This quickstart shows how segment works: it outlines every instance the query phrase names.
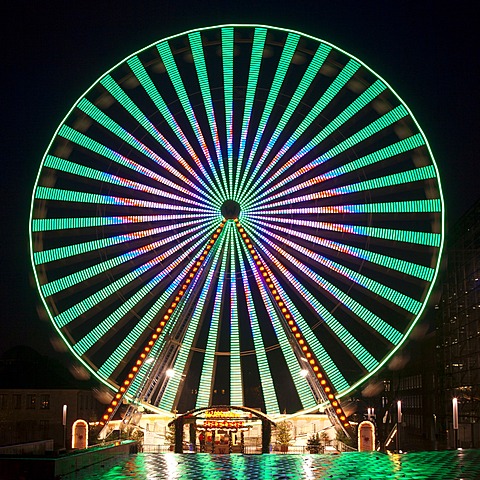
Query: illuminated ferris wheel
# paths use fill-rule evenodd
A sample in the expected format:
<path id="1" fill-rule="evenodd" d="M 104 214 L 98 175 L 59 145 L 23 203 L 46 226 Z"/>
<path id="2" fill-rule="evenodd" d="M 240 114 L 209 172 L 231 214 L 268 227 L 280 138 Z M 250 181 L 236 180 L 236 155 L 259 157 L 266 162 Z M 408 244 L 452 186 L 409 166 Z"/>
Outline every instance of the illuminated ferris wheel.
<path id="1" fill-rule="evenodd" d="M 33 193 L 31 215 L 31 254 L 38 290 L 55 327 L 72 352 L 100 381 L 120 392 L 112 407 L 125 395 L 161 411 L 184 411 L 216 404 L 258 407 L 269 414 L 308 410 L 326 401 L 345 420 L 338 400 L 380 369 L 406 338 L 423 311 L 436 278 L 443 242 L 443 202 L 437 168 L 424 134 L 406 106 L 388 84 L 357 59 L 327 42 L 300 33 L 266 26 L 226 25 L 187 32 L 152 44 L 116 65 L 89 88 L 70 110 L 58 128 L 43 158 Z"/>

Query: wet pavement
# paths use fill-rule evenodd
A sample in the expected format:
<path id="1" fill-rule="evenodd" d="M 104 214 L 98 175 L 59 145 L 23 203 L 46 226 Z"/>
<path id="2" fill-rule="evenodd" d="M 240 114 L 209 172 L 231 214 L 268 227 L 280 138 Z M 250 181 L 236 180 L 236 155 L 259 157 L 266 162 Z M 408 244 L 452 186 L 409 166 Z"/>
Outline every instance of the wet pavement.
<path id="1" fill-rule="evenodd" d="M 61 477 L 65 480 L 169 479 L 199 479 L 218 480 L 295 479 L 378 480 L 393 479 L 397 480 L 422 479 L 469 480 L 480 479 L 480 450 L 464 450 L 460 451 L 416 452 L 400 455 L 388 455 L 375 452 L 362 453 L 358 452 L 351 452 L 334 455 L 297 455 L 291 454 L 247 455 L 177 454 L 170 453 L 164 454 L 141 453 L 110 462 L 101 463 L 70 475 Z"/>

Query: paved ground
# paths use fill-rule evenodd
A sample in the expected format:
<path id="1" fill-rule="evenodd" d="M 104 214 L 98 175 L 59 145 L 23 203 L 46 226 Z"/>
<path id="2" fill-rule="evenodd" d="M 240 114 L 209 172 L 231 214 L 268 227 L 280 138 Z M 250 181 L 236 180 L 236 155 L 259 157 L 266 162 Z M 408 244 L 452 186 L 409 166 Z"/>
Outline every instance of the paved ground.
<path id="1" fill-rule="evenodd" d="M 366 480 L 383 480 L 392 479 L 399 480 L 422 479 L 469 480 L 480 479 L 480 449 L 459 451 L 417 452 L 390 456 L 384 454 L 351 452 L 337 455 L 234 455 L 188 454 L 138 454 L 122 459 L 116 464 L 101 464 L 62 478 L 66 480 L 110 480 L 133 479 L 145 480 L 156 479 L 172 479 L 243 480 L 307 479 Z"/>

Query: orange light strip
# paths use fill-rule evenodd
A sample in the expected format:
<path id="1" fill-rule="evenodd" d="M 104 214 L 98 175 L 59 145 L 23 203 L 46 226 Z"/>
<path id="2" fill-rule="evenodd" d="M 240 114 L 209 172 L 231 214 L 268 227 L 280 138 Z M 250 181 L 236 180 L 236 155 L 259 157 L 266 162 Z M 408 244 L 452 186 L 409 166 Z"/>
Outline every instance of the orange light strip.
<path id="1" fill-rule="evenodd" d="M 329 401 L 336 415 L 345 429 L 350 429 L 351 425 L 339 402 L 334 395 L 334 388 L 321 366 L 300 330 L 293 316 L 277 290 L 272 280 L 274 277 L 270 269 L 261 259 L 244 229 L 241 225 L 238 219 L 235 219 L 235 223 L 241 236 L 254 260 L 266 285 L 270 291 L 280 311 L 288 324 L 295 339 L 298 343 L 310 366 L 315 374 L 316 378 Z"/>
<path id="2" fill-rule="evenodd" d="M 199 270 L 222 230 L 227 220 L 223 220 L 220 225 L 215 231 L 197 260 L 187 272 L 185 276 L 185 280 L 167 309 L 161 320 L 140 354 L 138 358 L 107 408 L 100 423 L 102 426 L 111 421 L 115 413 L 118 409 L 127 391 L 129 386 L 137 374 L 144 363 L 149 353 L 155 344 L 185 292 Z"/>

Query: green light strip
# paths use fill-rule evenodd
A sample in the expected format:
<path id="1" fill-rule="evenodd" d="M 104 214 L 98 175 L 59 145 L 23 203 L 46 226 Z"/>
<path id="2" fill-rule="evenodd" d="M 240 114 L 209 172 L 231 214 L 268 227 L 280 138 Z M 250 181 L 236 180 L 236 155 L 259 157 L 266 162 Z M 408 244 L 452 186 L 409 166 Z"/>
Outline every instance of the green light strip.
<path id="1" fill-rule="evenodd" d="M 254 204 L 255 206 L 266 203 L 267 200 L 261 201 L 259 200 L 269 194 L 268 201 L 288 195 L 293 192 L 298 191 L 304 188 L 309 188 L 314 184 L 318 184 L 325 181 L 337 178 L 342 175 L 356 171 L 379 162 L 422 146 L 425 144 L 423 137 L 419 134 L 405 139 L 345 164 L 335 169 L 326 172 L 313 178 L 287 189 L 284 189 L 275 195 L 270 195 L 276 190 L 296 179 L 303 173 L 309 169 L 302 169 L 300 173 L 296 172 L 276 184 L 258 196 Z"/>
<path id="2" fill-rule="evenodd" d="M 92 203 L 102 205 L 113 205 L 127 207 L 135 207 L 162 210 L 160 209 L 165 209 L 169 211 L 179 210 L 183 213 L 188 212 L 197 212 L 203 215 L 206 213 L 204 209 L 182 206 L 170 205 L 162 203 L 139 200 L 134 198 L 125 198 L 75 191 L 58 189 L 54 188 L 38 186 L 35 192 L 35 199 L 80 203 Z"/>
<path id="3" fill-rule="evenodd" d="M 262 231 L 276 238 L 278 237 L 270 230 L 276 230 L 287 235 L 287 237 L 280 237 L 282 240 L 293 235 L 309 242 L 313 245 L 320 245 L 327 248 L 374 263 L 390 270 L 395 270 L 430 282 L 433 278 L 434 270 L 428 267 L 396 258 L 384 255 L 349 245 L 336 242 L 320 237 L 315 236 L 278 226 L 270 222 L 265 222 L 249 214 L 249 218 L 258 229 L 260 224 L 267 228 Z M 268 216 L 262 216 L 262 218 L 268 218 Z"/>
<path id="4" fill-rule="evenodd" d="M 223 158 L 219 141 L 218 131 L 215 117 L 215 113 L 212 100 L 208 76 L 203 49 L 200 31 L 189 34 L 189 38 L 196 70 L 199 82 L 207 118 L 209 123 L 211 135 L 214 143 L 217 158 L 217 162 L 220 168 L 220 175 L 219 184 L 226 201 L 228 198 L 228 187 L 227 178 L 224 166 Z"/>
<path id="5" fill-rule="evenodd" d="M 324 321 L 329 328 L 350 351 L 365 368 L 369 370 L 377 366 L 378 362 L 354 336 L 310 293 L 307 289 L 303 287 L 301 282 L 275 258 L 265 249 L 261 250 L 267 255 L 281 270 L 283 274 L 289 282 L 299 293 L 302 297 L 306 299 Z M 251 237 L 260 245 L 258 236 L 254 233 L 254 226 L 251 225 Z M 281 254 L 287 254 L 283 250 Z M 249 223 L 244 220 L 244 224 Z"/>
<path id="6" fill-rule="evenodd" d="M 182 251 L 192 240 L 192 237 L 187 237 L 187 239 L 175 245 L 165 252 L 135 269 L 127 274 L 119 278 L 93 294 L 85 298 L 73 306 L 54 317 L 55 322 L 60 328 L 77 318 L 82 314 L 94 307 L 111 295 L 116 294 L 119 290 L 135 280 L 140 276 L 155 266 L 170 258 L 175 254 Z M 196 240 L 200 237 L 200 241 L 204 241 L 207 236 L 205 231 L 202 236 L 199 234 L 194 235 L 193 239 Z M 145 248 L 140 248 L 141 252 L 145 252 Z"/>
<path id="7" fill-rule="evenodd" d="M 213 197 L 221 197 L 217 189 L 213 190 L 210 185 L 214 185 L 212 180 L 186 136 L 171 113 L 168 107 L 155 86 L 138 57 L 133 57 L 127 62 L 132 71 L 139 81 L 144 89 L 150 97 L 159 111 L 179 140 L 186 149 L 206 180 L 206 182 L 199 179 L 202 185 L 209 193 Z"/>
<path id="8" fill-rule="evenodd" d="M 422 303 L 416 300 L 374 280 L 350 269 L 294 242 L 285 237 L 273 234 L 258 226 L 257 223 L 257 229 L 266 233 L 277 240 L 281 245 L 286 244 L 293 248 L 295 252 L 300 252 L 306 256 L 311 260 L 329 269 L 330 272 L 334 272 L 356 283 L 369 291 L 414 314 L 418 313 Z M 376 324 L 371 326 L 380 331 L 390 332 L 386 338 L 395 343 L 394 338 L 398 338 L 399 332 L 393 328 L 389 331 L 390 326 L 377 317 L 375 320 Z M 309 269 L 307 270 L 313 275 L 313 270 Z M 348 302 L 344 303 L 348 306 Z"/>
<path id="9" fill-rule="evenodd" d="M 196 224 L 203 224 L 205 220 L 197 220 L 193 221 L 172 223 L 170 225 L 144 230 L 139 230 L 127 234 L 109 237 L 91 241 L 75 244 L 65 246 L 47 250 L 35 252 L 34 257 L 35 264 L 38 265 L 50 262 L 64 259 L 70 257 L 84 254 L 88 252 L 101 250 L 116 245 L 127 243 L 141 239 L 146 239 L 165 232 L 175 231 L 183 226 L 192 226 Z"/>
<path id="10" fill-rule="evenodd" d="M 222 52 L 223 66 L 224 84 L 225 106 L 225 121 L 226 133 L 228 170 L 228 192 L 229 198 L 233 198 L 233 187 L 235 180 L 233 176 L 233 168 L 234 164 L 233 153 L 233 99 L 234 51 L 234 28 L 222 28 Z"/>
<path id="11" fill-rule="evenodd" d="M 45 284 L 41 286 L 42 294 L 46 297 L 54 294 L 65 289 L 76 285 L 105 272 L 144 254 L 171 242 L 175 242 L 179 238 L 184 236 L 188 233 L 184 231 L 181 235 L 177 234 L 170 237 L 141 247 L 108 260 Z M 217 220 L 210 220 L 205 228 L 195 233 L 196 229 L 192 229 L 190 233 L 191 235 L 190 240 L 194 240 L 196 237 L 205 235 L 217 224 Z"/>
<path id="12" fill-rule="evenodd" d="M 191 319 L 174 363 L 174 367 L 175 375 L 169 379 L 159 406 L 168 411 L 172 411 L 177 393 L 182 377 L 182 373 L 185 373 L 185 366 L 191 353 L 191 348 L 197 332 L 202 314 L 205 307 L 209 289 L 218 264 L 220 253 L 225 242 L 225 229 L 223 229 L 215 245 L 216 249 L 211 268 L 208 273 L 207 278 L 201 292 Z"/>
<path id="13" fill-rule="evenodd" d="M 255 352 L 260 379 L 260 384 L 262 391 L 265 404 L 266 412 L 269 415 L 279 414 L 280 412 L 274 385 L 262 335 L 254 301 L 246 271 L 245 262 L 245 257 L 242 257 L 239 242 L 239 233 L 234 236 L 240 264 L 240 268 L 245 295 L 253 342 L 254 342 Z M 240 238 L 240 244 L 244 243 Z M 246 256 L 250 255 L 247 251 Z"/>
<path id="14" fill-rule="evenodd" d="M 97 217 L 60 218 L 32 219 L 32 232 L 43 232 L 60 230 L 79 229 L 103 226 L 122 225 L 140 223 L 148 223 L 166 221 L 191 220 L 197 218 L 197 214 L 175 214 L 173 215 L 156 215 L 134 216 L 119 216 Z"/>
<path id="15" fill-rule="evenodd" d="M 53 156 L 47 156 L 43 166 L 50 168 L 105 183 L 111 184 L 161 197 L 166 200 L 172 200 L 199 206 L 211 211 L 216 210 L 198 196 L 189 192 L 187 193 L 188 197 L 184 197 L 174 194 L 162 189 L 154 188 L 144 184 L 136 182 L 114 175 L 94 169 Z M 191 199 L 192 196 L 202 201 L 200 203 Z"/>
<path id="16" fill-rule="evenodd" d="M 77 105 L 78 108 L 106 129 L 147 157 L 176 177 L 191 188 L 197 191 L 198 187 L 169 163 L 153 151 L 146 146 L 109 117 L 94 105 L 84 98 Z M 175 150 L 168 152 L 181 164 L 187 163 Z"/>
<path id="17" fill-rule="evenodd" d="M 161 333 L 150 352 L 149 356 L 154 358 L 157 361 L 168 342 L 170 342 L 170 334 L 174 329 L 179 320 L 181 320 L 185 314 L 185 308 L 187 307 L 189 299 L 196 286 L 199 279 L 199 275 L 195 275 L 189 288 L 185 292 L 173 313 Z M 129 393 L 136 397 L 140 396 L 143 399 L 141 388 L 149 379 L 152 365 L 143 363 L 129 389 Z M 186 277 L 187 271 L 184 271 L 168 288 L 168 292 L 165 297 L 165 301 L 158 306 L 158 310 L 164 307 L 168 299 L 170 300 L 174 293 L 179 291 L 179 286 Z M 211 250 L 207 255 L 205 262 L 209 261 L 211 257 Z M 190 264 L 191 267 L 199 258 L 193 258 Z M 203 247 L 205 246 L 205 239 L 201 242 Z"/>
<path id="18" fill-rule="evenodd" d="M 147 168 L 140 165 L 99 143 L 87 136 L 63 124 L 58 133 L 58 135 L 102 156 L 134 171 L 142 174 L 162 184 L 200 200 L 204 200 L 202 197 L 159 174 Z"/>
<path id="19" fill-rule="evenodd" d="M 129 112 L 132 116 L 161 146 L 175 158 L 180 165 L 186 170 L 188 174 L 195 178 L 202 187 L 206 187 L 205 183 L 198 176 L 195 170 L 185 161 L 181 155 L 155 127 L 138 107 L 113 79 L 109 74 L 100 82 L 115 99 Z"/>
<path id="20" fill-rule="evenodd" d="M 331 47 L 321 43 L 314 56 L 297 87 L 297 88 L 282 116 L 278 123 L 272 136 L 260 158 L 259 163 L 263 163 L 275 144 L 291 118 L 303 97 L 312 84 L 319 71 L 332 49 Z"/>
<path id="21" fill-rule="evenodd" d="M 212 391 L 214 383 L 213 378 L 215 359 L 215 354 L 218 345 L 220 317 L 222 310 L 225 280 L 227 255 L 224 251 L 221 260 L 217 287 L 215 290 L 215 297 L 212 315 L 208 331 L 208 337 L 202 366 L 197 398 L 196 403 L 196 408 L 207 407 L 212 404 Z M 228 222 L 225 227 L 226 244 L 230 247 L 232 223 Z"/>
<path id="22" fill-rule="evenodd" d="M 173 293 L 177 290 L 196 259 L 194 257 L 181 272 L 180 274 L 174 277 L 172 283 L 155 302 L 149 310 L 143 316 L 102 365 L 97 372 L 109 378 L 128 354 L 145 331 L 152 323 Z M 181 255 L 164 270 L 169 272 L 198 248 L 205 240 L 202 238 Z M 172 328 L 172 324 L 169 321 L 161 333 L 155 345 L 159 343 L 164 336 L 169 332 L 168 327 Z M 174 313 L 178 312 L 175 309 Z"/>
<path id="23" fill-rule="evenodd" d="M 290 198 L 282 201 L 269 203 L 268 206 L 270 208 L 283 205 L 293 205 L 301 202 L 324 198 L 329 198 L 334 196 L 345 195 L 353 193 L 357 193 L 363 191 L 370 191 L 376 189 L 390 187 L 410 183 L 427 180 L 435 178 L 435 169 L 433 165 L 410 170 L 390 175 L 339 187 L 297 197 Z"/>
<path id="24" fill-rule="evenodd" d="M 329 86 L 325 92 L 302 122 L 272 161 L 257 179 L 251 188 L 251 191 L 255 191 L 269 172 L 271 171 L 279 157 L 285 157 L 286 153 L 321 113 L 356 72 L 360 66 L 357 62 L 350 60 L 344 68 Z M 386 88 L 381 82 L 377 81 L 364 92 L 348 107 L 296 154 L 295 158 L 300 157 L 322 142 L 329 134 L 344 123 Z M 253 179 L 260 168 L 259 162 L 251 178 Z"/>
<path id="25" fill-rule="evenodd" d="M 347 388 L 349 385 L 341 372 L 328 353 L 315 335 L 310 327 L 298 310 L 293 302 L 282 287 L 277 278 L 273 278 L 273 282 L 277 290 L 292 314 L 301 332 L 307 341 L 309 346 L 318 360 L 325 373 L 337 392 Z"/>
<path id="26" fill-rule="evenodd" d="M 400 105 L 362 129 L 350 137 L 338 144 L 327 152 L 303 167 L 308 170 L 325 162 L 372 136 L 409 114 L 403 105 Z M 297 161 L 295 156 L 292 160 L 287 162 L 262 184 L 262 188 L 266 187 L 274 181 Z"/>
<path id="27" fill-rule="evenodd" d="M 246 143 L 255 95 L 256 92 L 262 57 L 267 31 L 265 28 L 255 28 L 249 73 L 247 86 L 242 127 L 242 132 L 240 137 L 239 152 L 237 164 L 237 169 L 235 177 L 236 181 L 234 185 L 234 199 L 237 199 L 237 189 L 241 175 Z"/>
<path id="28" fill-rule="evenodd" d="M 239 325 L 240 321 L 238 309 L 237 289 L 236 280 L 236 258 L 239 258 L 240 253 L 237 249 L 237 244 L 234 240 L 236 228 L 234 228 L 229 241 L 230 273 L 230 404 L 244 406 L 242 373 L 240 351 L 240 332 Z"/>
<path id="29" fill-rule="evenodd" d="M 281 223 L 294 224 L 317 229 L 340 232 L 346 234 L 350 234 L 366 236 L 378 238 L 392 241 L 396 241 L 438 247 L 440 243 L 441 234 L 424 232 L 401 230 L 363 226 L 339 224 L 324 222 L 296 220 L 297 219 L 283 219 L 279 218 L 274 220 Z"/>
<path id="30" fill-rule="evenodd" d="M 186 115 L 194 132 L 212 173 L 216 182 L 212 185 L 219 193 L 218 197 L 221 202 L 226 200 L 223 186 L 218 177 L 216 169 L 209 152 L 202 132 L 197 120 L 186 91 L 168 43 L 169 42 L 165 41 L 157 45 L 160 56 L 164 64 L 171 81 Z"/>
<path id="31" fill-rule="evenodd" d="M 290 65 L 298 43 L 300 38 L 297 34 L 289 33 L 286 40 L 281 56 L 267 99 L 251 150 L 250 154 L 248 158 L 240 184 L 238 192 L 239 203 L 243 202 L 244 193 L 253 178 L 250 173 L 250 170 L 253 165 L 255 155 L 260 141 L 262 137 L 267 123 L 275 105 L 281 87 L 283 83 Z M 244 188 L 244 179 L 248 179 L 247 183 Z"/>
<path id="32" fill-rule="evenodd" d="M 286 332 L 287 326 L 283 325 L 275 308 L 251 255 L 248 251 L 244 242 L 242 242 L 243 249 L 247 256 L 251 269 L 254 274 L 257 284 L 276 335 L 282 352 L 292 379 L 301 402 L 303 408 L 309 408 L 317 404 L 310 386 L 306 378 L 300 375 L 300 371 L 303 367 L 299 362 L 294 353 Z"/>
<path id="33" fill-rule="evenodd" d="M 149 281 L 139 290 L 129 298 L 117 309 L 103 320 L 86 335 L 73 346 L 74 350 L 81 356 L 96 343 L 106 334 L 126 315 L 131 311 L 134 311 L 135 307 L 150 294 L 155 287 L 163 280 L 182 262 L 204 242 L 204 237 L 185 252 L 181 253 L 176 259 Z M 168 256 L 163 255 L 164 258 L 174 258 L 170 256 L 182 251 L 177 246 L 169 250 Z M 123 279 L 119 279 L 120 288 L 133 280 L 124 275 Z M 96 300 L 92 298 L 92 303 Z"/>
<path id="34" fill-rule="evenodd" d="M 275 210 L 262 210 L 262 214 L 271 217 L 278 215 L 305 214 L 310 214 L 314 215 L 321 214 L 352 214 L 373 213 L 377 214 L 394 213 L 436 213 L 441 212 L 441 200 L 438 198 L 425 200 L 414 200 L 387 202 L 383 202 L 368 204 L 358 204 L 336 205 L 317 207 L 311 207 L 291 209 Z M 255 215 L 250 212 L 249 215 Z"/>

